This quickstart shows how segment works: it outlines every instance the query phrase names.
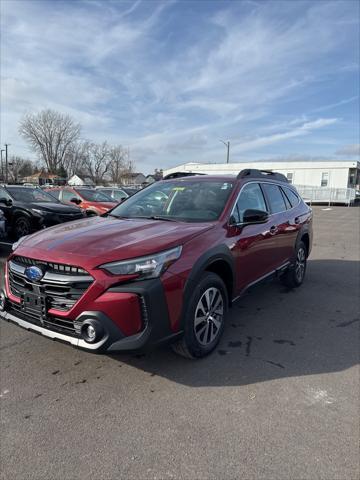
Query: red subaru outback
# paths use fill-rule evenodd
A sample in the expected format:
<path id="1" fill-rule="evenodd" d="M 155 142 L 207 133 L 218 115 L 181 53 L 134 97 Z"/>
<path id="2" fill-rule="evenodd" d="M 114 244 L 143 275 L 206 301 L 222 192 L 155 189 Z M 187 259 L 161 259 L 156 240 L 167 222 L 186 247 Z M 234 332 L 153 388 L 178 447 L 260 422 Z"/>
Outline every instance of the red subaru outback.
<path id="1" fill-rule="evenodd" d="M 24 238 L 17 243 L 6 265 L 6 292 L 0 299 L 1 317 L 25 328 L 88 350 L 97 351 L 131 350 L 170 341 L 178 353 L 193 358 L 205 356 L 216 347 L 223 332 L 229 307 L 250 286 L 272 275 L 279 275 L 288 286 L 297 287 L 303 282 L 312 242 L 312 212 L 282 174 L 245 169 L 236 176 L 172 176 L 137 193 L 104 216 L 89 218 L 50 228 Z"/>

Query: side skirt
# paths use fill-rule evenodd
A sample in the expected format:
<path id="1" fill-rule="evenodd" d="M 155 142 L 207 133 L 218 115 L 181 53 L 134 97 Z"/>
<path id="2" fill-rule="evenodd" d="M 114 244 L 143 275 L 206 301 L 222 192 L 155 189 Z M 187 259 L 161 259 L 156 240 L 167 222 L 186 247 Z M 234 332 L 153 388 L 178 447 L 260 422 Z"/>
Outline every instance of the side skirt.
<path id="1" fill-rule="evenodd" d="M 277 277 L 281 276 L 282 272 L 283 274 L 291 264 L 289 261 L 288 261 L 276 269 L 271 271 L 253 282 L 249 284 L 241 291 L 239 295 L 238 295 L 232 299 L 232 304 L 234 303 L 246 293 L 249 289 L 258 285 L 265 282 L 273 277 Z"/>

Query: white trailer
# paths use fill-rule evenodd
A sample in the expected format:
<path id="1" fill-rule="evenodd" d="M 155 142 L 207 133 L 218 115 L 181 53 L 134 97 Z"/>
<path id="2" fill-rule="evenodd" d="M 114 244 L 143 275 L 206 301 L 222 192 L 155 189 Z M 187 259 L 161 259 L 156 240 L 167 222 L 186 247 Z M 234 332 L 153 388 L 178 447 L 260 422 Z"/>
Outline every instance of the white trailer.
<path id="1" fill-rule="evenodd" d="M 300 193 L 306 191 L 310 198 L 308 199 L 315 202 L 330 203 L 341 203 L 350 204 L 355 200 L 357 193 L 360 189 L 360 162 L 356 161 L 283 161 L 279 162 L 265 161 L 258 161 L 254 162 L 222 163 L 200 164 L 202 163 L 188 163 L 164 170 L 164 176 L 176 172 L 202 173 L 212 175 L 232 174 L 236 175 L 241 170 L 250 168 L 262 170 L 267 170 L 280 172 L 286 176 L 289 182 L 297 186 Z"/>

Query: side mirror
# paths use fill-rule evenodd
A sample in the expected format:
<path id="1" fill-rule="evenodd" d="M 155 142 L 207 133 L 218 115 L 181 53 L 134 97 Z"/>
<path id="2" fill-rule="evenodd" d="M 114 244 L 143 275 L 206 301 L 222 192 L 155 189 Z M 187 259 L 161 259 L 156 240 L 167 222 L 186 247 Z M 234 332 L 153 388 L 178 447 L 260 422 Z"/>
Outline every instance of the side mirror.
<path id="1" fill-rule="evenodd" d="M 247 224 L 258 223 L 265 223 L 268 219 L 269 216 L 267 212 L 261 210 L 253 209 L 246 209 L 244 213 L 243 219 L 243 223 Z"/>
<path id="2" fill-rule="evenodd" d="M 8 198 L 4 197 L 1 197 L 0 199 L 0 203 L 1 203 L 7 206 L 11 206 L 12 204 L 12 200 Z"/>
<path id="3" fill-rule="evenodd" d="M 125 196 L 120 198 L 120 202 L 124 202 L 122 201 L 126 200 L 127 196 L 126 198 Z"/>
<path id="4" fill-rule="evenodd" d="M 77 205 L 78 205 L 82 202 L 81 201 L 79 198 L 75 197 L 74 197 L 70 199 L 70 202 L 75 203 Z"/>

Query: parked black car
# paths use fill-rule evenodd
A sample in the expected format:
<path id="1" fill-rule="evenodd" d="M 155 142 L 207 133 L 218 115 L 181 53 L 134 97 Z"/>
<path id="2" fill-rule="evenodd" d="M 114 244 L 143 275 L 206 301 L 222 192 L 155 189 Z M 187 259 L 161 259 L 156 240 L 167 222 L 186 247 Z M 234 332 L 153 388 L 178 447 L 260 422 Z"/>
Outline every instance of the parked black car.
<path id="1" fill-rule="evenodd" d="M 37 230 L 69 221 L 81 219 L 84 215 L 80 208 L 73 206 L 68 206 L 61 203 L 53 197 L 39 188 L 35 187 L 31 187 L 7 185 L 0 186 L 0 206 L 4 213 L 6 218 L 10 235 L 16 239 L 29 234 Z"/>
<path id="2" fill-rule="evenodd" d="M 6 222 L 5 215 L 2 209 L 0 209 L 0 238 L 3 238 L 6 234 Z"/>

